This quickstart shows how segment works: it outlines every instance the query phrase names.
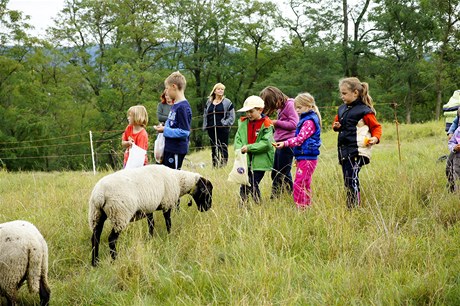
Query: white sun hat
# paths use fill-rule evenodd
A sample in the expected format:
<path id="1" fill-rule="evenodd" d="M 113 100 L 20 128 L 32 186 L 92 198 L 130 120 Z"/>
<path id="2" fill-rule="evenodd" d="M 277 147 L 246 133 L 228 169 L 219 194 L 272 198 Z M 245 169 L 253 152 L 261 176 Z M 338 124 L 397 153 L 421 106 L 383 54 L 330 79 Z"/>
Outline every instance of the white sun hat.
<path id="1" fill-rule="evenodd" d="M 254 96 L 249 96 L 244 102 L 243 107 L 240 109 L 236 111 L 238 112 L 245 112 L 255 108 L 264 108 L 264 101 L 258 96 L 252 95 Z"/>

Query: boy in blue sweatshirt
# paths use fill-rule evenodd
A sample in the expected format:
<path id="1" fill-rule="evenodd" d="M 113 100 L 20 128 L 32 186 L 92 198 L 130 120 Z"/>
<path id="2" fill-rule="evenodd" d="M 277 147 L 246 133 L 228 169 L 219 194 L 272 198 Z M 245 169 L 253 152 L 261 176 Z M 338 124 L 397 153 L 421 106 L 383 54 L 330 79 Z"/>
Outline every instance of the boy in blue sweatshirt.
<path id="1" fill-rule="evenodd" d="M 186 87 L 186 79 L 178 70 L 166 78 L 165 83 L 165 89 L 168 95 L 174 102 L 164 126 L 160 125 L 154 127 L 158 133 L 164 132 L 165 141 L 164 155 L 162 164 L 173 169 L 181 169 L 182 164 L 186 154 L 188 153 L 190 133 L 191 129 L 192 112 L 191 107 L 185 96 L 184 92 Z"/>

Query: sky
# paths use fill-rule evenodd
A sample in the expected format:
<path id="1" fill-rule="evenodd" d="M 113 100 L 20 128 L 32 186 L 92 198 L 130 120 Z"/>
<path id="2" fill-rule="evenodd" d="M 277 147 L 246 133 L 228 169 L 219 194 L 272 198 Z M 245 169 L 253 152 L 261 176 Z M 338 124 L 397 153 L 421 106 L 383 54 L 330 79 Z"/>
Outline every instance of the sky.
<path id="1" fill-rule="evenodd" d="M 64 6 L 65 0 L 9 0 L 7 7 L 8 9 L 22 11 L 25 15 L 29 15 L 30 17 L 29 23 L 34 26 L 35 30 L 29 32 L 34 35 L 42 38 L 44 37 L 46 28 L 47 28 L 53 24 L 52 19 L 56 17 L 58 13 Z M 274 2 L 278 2 L 280 6 L 280 4 L 284 2 L 284 0 L 274 0 Z"/>
<path id="2" fill-rule="evenodd" d="M 29 15 L 30 17 L 29 23 L 35 27 L 35 30 L 30 33 L 42 37 L 45 33 L 46 28 L 52 25 L 52 18 L 56 17 L 58 13 L 64 6 L 64 0 L 9 0 L 7 7 L 8 9 L 22 11 L 25 15 Z"/>

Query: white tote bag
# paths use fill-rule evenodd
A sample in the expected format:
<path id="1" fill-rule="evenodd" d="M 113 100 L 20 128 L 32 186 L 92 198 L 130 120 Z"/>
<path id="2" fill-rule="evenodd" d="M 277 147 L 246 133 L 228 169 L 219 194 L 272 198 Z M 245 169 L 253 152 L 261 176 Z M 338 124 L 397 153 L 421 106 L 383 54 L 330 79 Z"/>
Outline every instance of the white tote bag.
<path id="1" fill-rule="evenodd" d="M 245 153 L 242 153 L 240 149 L 236 149 L 238 150 L 235 150 L 235 158 L 234 162 L 233 167 L 228 177 L 228 181 L 244 185 L 250 186 L 248 172 L 247 161 L 247 157 Z"/>
<path id="2" fill-rule="evenodd" d="M 141 148 L 133 143 L 130 149 L 129 150 L 129 155 L 124 169 L 128 169 L 137 168 L 143 166 L 145 161 L 145 158 L 147 151 Z"/>
<path id="3" fill-rule="evenodd" d="M 165 140 L 163 133 L 158 133 L 158 135 L 155 141 L 154 146 L 154 156 L 157 163 L 162 163 L 163 158 L 164 154 Z"/>

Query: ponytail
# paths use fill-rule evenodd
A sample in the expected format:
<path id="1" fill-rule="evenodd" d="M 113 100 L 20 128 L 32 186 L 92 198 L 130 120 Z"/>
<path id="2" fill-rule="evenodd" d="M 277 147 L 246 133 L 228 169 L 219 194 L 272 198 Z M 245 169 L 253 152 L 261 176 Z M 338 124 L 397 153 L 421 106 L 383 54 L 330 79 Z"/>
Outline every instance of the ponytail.
<path id="1" fill-rule="evenodd" d="M 375 115 L 375 110 L 373 106 L 373 100 L 371 96 L 369 94 L 369 86 L 367 82 L 363 82 L 361 83 L 362 89 L 362 94 L 361 96 L 363 103 L 370 107 L 373 111 Z"/>

